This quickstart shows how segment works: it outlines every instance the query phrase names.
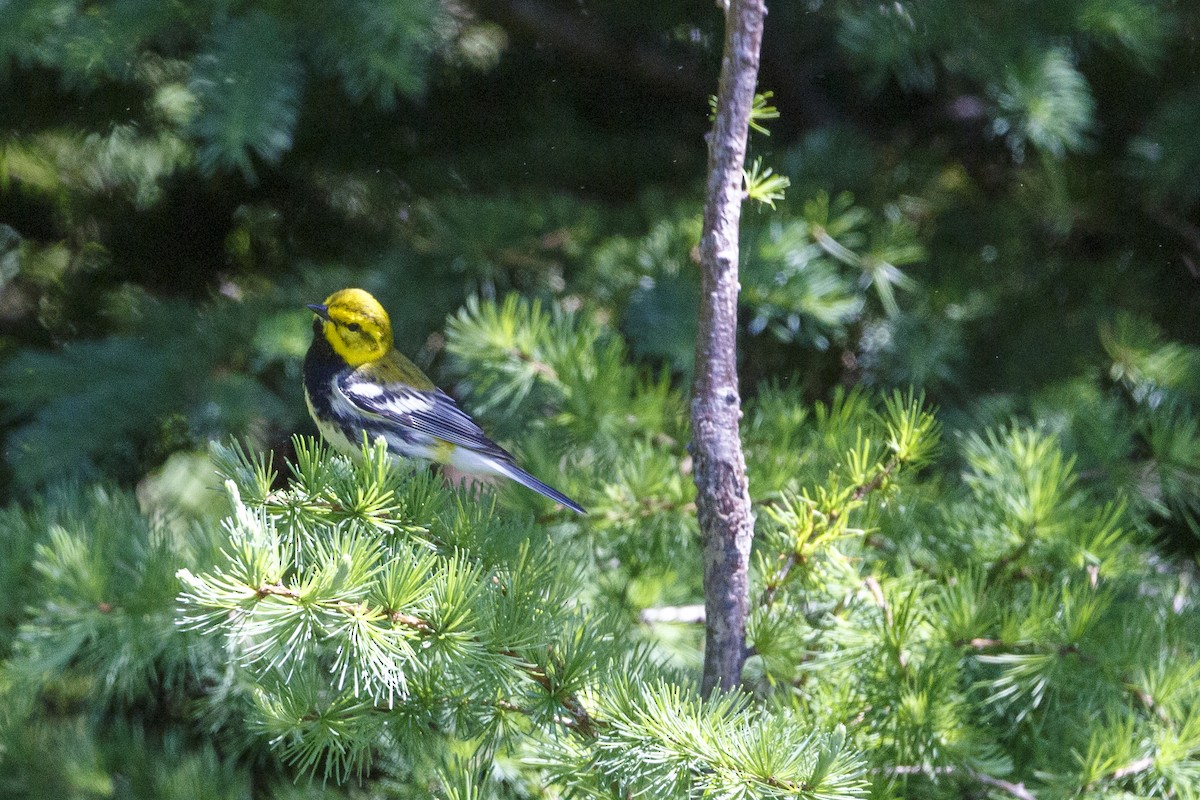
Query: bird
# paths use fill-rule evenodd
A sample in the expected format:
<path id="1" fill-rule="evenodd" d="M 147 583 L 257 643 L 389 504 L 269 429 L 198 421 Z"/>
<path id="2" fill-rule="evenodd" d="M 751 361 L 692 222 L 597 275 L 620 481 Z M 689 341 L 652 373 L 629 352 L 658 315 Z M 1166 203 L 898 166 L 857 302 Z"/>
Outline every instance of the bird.
<path id="1" fill-rule="evenodd" d="M 338 452 L 360 458 L 364 434 L 370 442 L 382 437 L 393 462 L 425 461 L 447 465 L 467 474 L 507 478 L 580 514 L 587 514 L 581 505 L 522 469 L 510 453 L 487 437 L 479 425 L 409 359 L 395 348 L 390 318 L 383 306 L 367 290 L 349 287 L 332 293 L 323 303 L 306 305 L 314 314 L 313 339 L 302 364 L 306 405 L 322 437 Z"/>

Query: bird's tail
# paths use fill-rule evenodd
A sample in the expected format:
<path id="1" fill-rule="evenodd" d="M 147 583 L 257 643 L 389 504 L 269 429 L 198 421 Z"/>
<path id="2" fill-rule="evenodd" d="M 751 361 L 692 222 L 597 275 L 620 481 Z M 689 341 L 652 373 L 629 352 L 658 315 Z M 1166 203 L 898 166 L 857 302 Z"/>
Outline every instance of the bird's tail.
<path id="1" fill-rule="evenodd" d="M 576 502 L 562 493 L 546 484 L 514 464 L 497 462 L 496 466 L 502 475 L 580 514 L 586 514 L 585 509 Z"/>

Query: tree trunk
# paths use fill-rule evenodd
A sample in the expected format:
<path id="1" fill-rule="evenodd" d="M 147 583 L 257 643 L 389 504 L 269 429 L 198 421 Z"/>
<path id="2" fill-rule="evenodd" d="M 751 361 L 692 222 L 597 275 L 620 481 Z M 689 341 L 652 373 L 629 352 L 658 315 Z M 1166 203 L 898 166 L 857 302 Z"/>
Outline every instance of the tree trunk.
<path id="1" fill-rule="evenodd" d="M 697 513 L 704 546 L 705 572 L 706 644 L 702 691 L 706 696 L 715 689 L 731 689 L 739 684 L 745 655 L 745 630 L 748 600 L 748 564 L 753 525 L 739 427 L 741 413 L 736 361 L 736 341 L 740 219 L 749 118 L 755 92 L 765 10 L 764 0 L 731 0 L 726 16 L 726 32 L 715 123 L 709 141 L 708 178 L 701 245 L 701 297 L 692 406 L 694 473 L 697 490 Z"/>

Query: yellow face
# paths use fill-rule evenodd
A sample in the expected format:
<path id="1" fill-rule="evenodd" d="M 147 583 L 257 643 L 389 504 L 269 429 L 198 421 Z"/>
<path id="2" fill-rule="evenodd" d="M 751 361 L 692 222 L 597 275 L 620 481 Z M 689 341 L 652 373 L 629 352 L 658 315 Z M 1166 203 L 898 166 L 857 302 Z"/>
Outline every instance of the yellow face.
<path id="1" fill-rule="evenodd" d="M 355 367 L 381 359 L 391 351 L 394 345 L 389 317 L 384 309 L 373 296 L 361 289 L 347 288 L 334 293 L 327 298 L 322 306 L 310 306 L 323 321 L 323 333 L 335 352 L 350 365 Z"/>

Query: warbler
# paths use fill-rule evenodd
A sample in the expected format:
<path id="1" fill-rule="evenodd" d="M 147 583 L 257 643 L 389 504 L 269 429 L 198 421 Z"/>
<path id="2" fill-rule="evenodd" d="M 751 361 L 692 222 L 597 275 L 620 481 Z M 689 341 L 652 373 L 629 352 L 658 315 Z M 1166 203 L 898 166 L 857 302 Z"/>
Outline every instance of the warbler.
<path id="1" fill-rule="evenodd" d="M 369 292 L 351 287 L 331 294 L 323 303 L 306 305 L 314 312 L 313 341 L 305 357 L 303 369 L 306 404 L 324 439 L 338 451 L 354 456 L 360 455 L 364 431 L 371 442 L 382 436 L 393 460 L 416 460 L 447 464 L 464 473 L 508 478 L 581 514 L 586 513 L 578 503 L 534 477 L 517 465 L 512 455 L 487 437 L 476 422 L 395 347 L 389 315 Z"/>

